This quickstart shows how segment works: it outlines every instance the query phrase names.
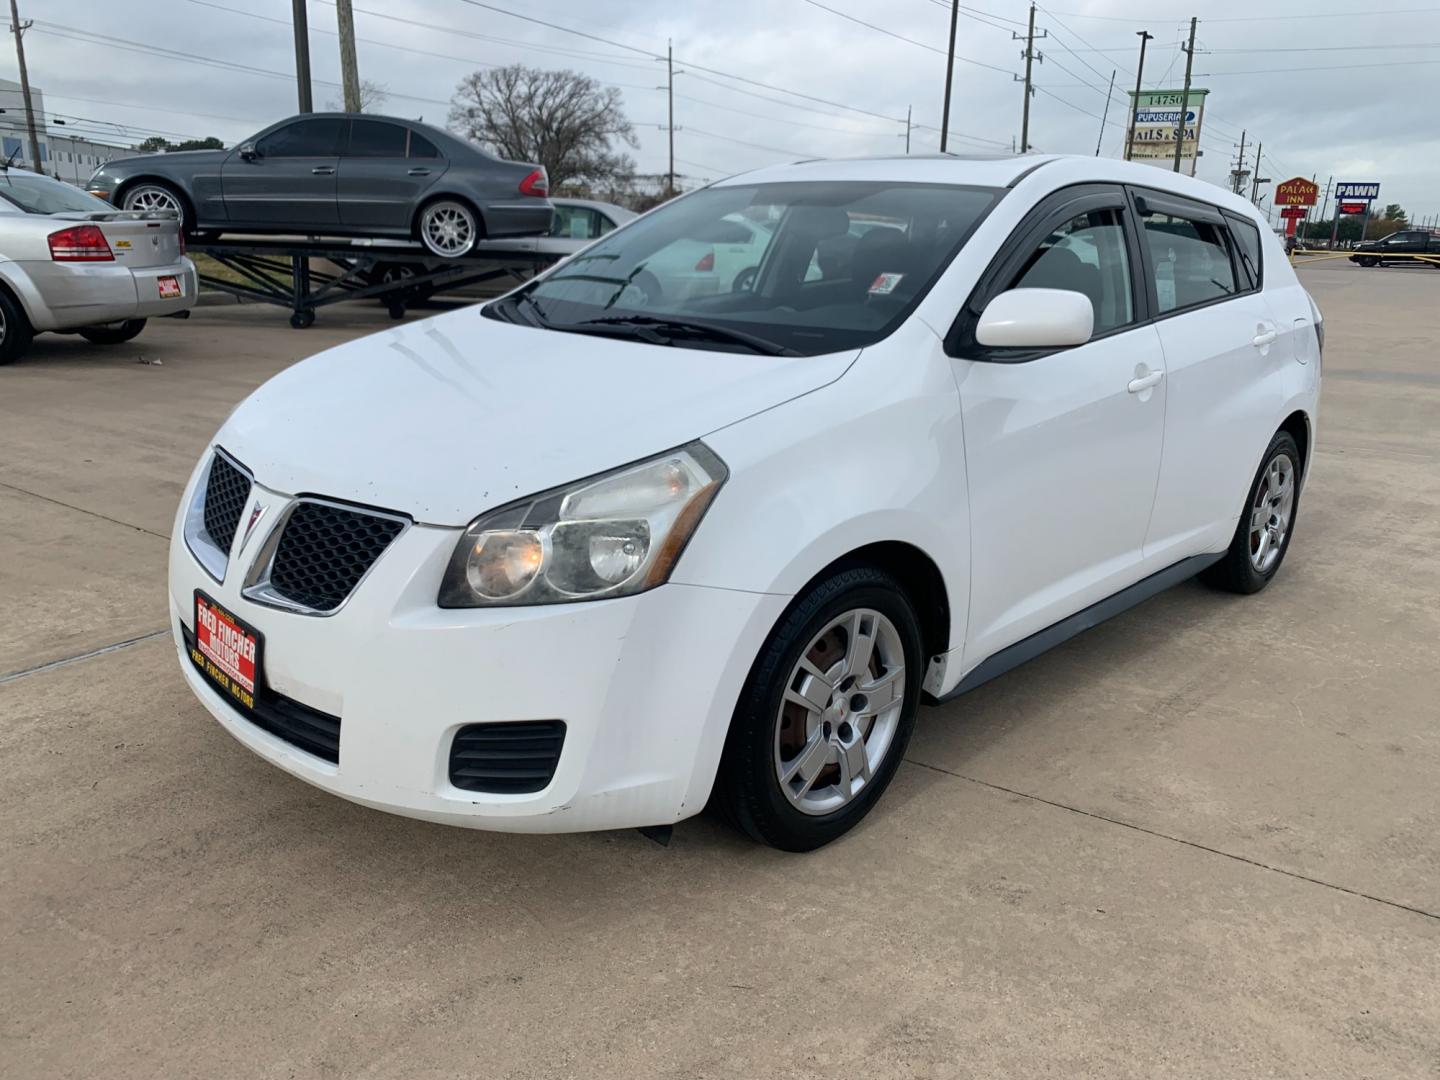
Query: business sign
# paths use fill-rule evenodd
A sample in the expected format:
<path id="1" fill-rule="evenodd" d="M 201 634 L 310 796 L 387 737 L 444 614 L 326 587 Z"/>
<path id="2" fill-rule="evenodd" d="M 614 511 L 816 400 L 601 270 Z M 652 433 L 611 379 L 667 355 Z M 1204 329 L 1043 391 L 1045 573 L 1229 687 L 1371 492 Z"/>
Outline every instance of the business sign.
<path id="1" fill-rule="evenodd" d="M 1350 201 L 1338 203 L 1339 213 L 1343 215 L 1362 215 L 1367 214 L 1369 207 L 1369 201 Z"/>
<path id="2" fill-rule="evenodd" d="M 1380 186 L 1379 182 L 1341 182 L 1336 185 L 1336 197 L 1340 200 L 1361 200 L 1372 201 L 1378 199 Z"/>
<path id="3" fill-rule="evenodd" d="M 1194 176 L 1205 100 L 1209 90 L 1192 88 L 1187 99 L 1184 90 L 1143 91 L 1138 95 L 1130 91 L 1132 105 L 1128 145 L 1130 158 L 1172 168 L 1176 151 L 1177 133 L 1183 129 L 1180 146 L 1181 168 L 1190 175 Z"/>
<path id="4" fill-rule="evenodd" d="M 1282 207 L 1312 207 L 1317 202 L 1318 188 L 1314 182 L 1297 177 L 1277 185 L 1274 190 L 1273 204 Z"/>
<path id="5" fill-rule="evenodd" d="M 1284 206 L 1280 212 L 1281 219 L 1305 219 L 1308 208 L 1303 206 Z"/>

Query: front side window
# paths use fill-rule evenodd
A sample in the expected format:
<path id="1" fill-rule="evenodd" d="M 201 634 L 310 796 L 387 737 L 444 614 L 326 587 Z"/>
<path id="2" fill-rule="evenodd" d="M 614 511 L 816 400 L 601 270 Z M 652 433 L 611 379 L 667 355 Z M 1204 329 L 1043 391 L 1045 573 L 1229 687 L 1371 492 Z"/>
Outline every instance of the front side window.
<path id="1" fill-rule="evenodd" d="M 1222 226 L 1210 222 L 1162 213 L 1152 213 L 1143 218 L 1143 234 L 1151 255 L 1158 308 L 1162 314 L 1213 301 L 1237 293 L 1237 284 Z"/>
<path id="2" fill-rule="evenodd" d="M 1095 312 L 1094 333 L 1100 335 L 1131 323 L 1134 319 L 1132 277 L 1121 214 L 1118 209 L 1101 209 L 1080 214 L 1054 229 L 1044 240 L 1009 287 L 1061 289 L 1078 292 L 1090 299 Z"/>
<path id="3" fill-rule="evenodd" d="M 486 307 L 486 315 L 576 332 L 628 333 L 650 342 L 677 332 L 691 345 L 697 324 L 711 332 L 704 344 L 743 351 L 747 337 L 756 350 L 814 354 L 866 346 L 890 334 L 922 298 L 999 196 L 997 189 L 912 183 L 812 181 L 717 186 L 677 199 L 615 233 L 608 234 L 523 292 Z"/>
<path id="4" fill-rule="evenodd" d="M 404 158 L 406 154 L 408 130 L 395 124 L 370 120 L 353 120 L 351 126 L 347 157 L 371 157 Z"/>
<path id="5" fill-rule="evenodd" d="M 331 157 L 337 155 L 344 122 L 337 119 L 317 118 L 298 121 L 273 131 L 258 141 L 257 149 L 261 156 L 274 158 L 293 157 Z"/>

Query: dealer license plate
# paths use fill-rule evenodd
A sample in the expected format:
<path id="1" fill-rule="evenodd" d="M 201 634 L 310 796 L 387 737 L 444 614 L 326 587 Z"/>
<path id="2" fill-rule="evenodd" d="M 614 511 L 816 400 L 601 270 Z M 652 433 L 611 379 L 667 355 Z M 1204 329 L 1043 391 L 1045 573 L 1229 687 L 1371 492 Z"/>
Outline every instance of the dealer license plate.
<path id="1" fill-rule="evenodd" d="M 159 294 L 160 298 L 175 298 L 183 295 L 182 287 L 179 278 L 175 276 L 161 276 L 157 278 Z"/>
<path id="2" fill-rule="evenodd" d="M 245 709 L 254 709 L 262 663 L 263 637 L 259 632 L 229 612 L 201 591 L 196 589 L 194 596 L 195 614 L 195 643 L 190 652 L 190 657 L 196 668 L 222 692 Z"/>

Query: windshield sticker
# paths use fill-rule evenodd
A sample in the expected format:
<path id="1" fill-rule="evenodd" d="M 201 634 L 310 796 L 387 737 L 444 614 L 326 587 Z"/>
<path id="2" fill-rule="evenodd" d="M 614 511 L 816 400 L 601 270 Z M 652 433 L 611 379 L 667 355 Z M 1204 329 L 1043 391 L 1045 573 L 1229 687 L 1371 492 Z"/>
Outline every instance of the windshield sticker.
<path id="1" fill-rule="evenodd" d="M 888 295 L 896 289 L 902 281 L 905 275 L 901 273 L 880 273 L 870 285 L 868 291 L 868 295 Z"/>

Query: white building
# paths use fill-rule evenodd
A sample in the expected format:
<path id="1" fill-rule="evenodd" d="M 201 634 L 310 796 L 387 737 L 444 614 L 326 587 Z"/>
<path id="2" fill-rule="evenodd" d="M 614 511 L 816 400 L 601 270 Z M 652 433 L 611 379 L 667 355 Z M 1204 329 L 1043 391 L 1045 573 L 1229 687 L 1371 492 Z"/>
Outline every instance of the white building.
<path id="1" fill-rule="evenodd" d="M 9 160 L 17 166 L 43 172 L 72 183 L 83 184 L 99 165 L 112 158 L 133 155 L 135 149 L 68 134 L 46 114 L 43 93 L 32 84 L 31 95 L 41 159 L 39 170 L 31 160 L 22 88 L 18 82 L 0 78 L 0 161 Z"/>

